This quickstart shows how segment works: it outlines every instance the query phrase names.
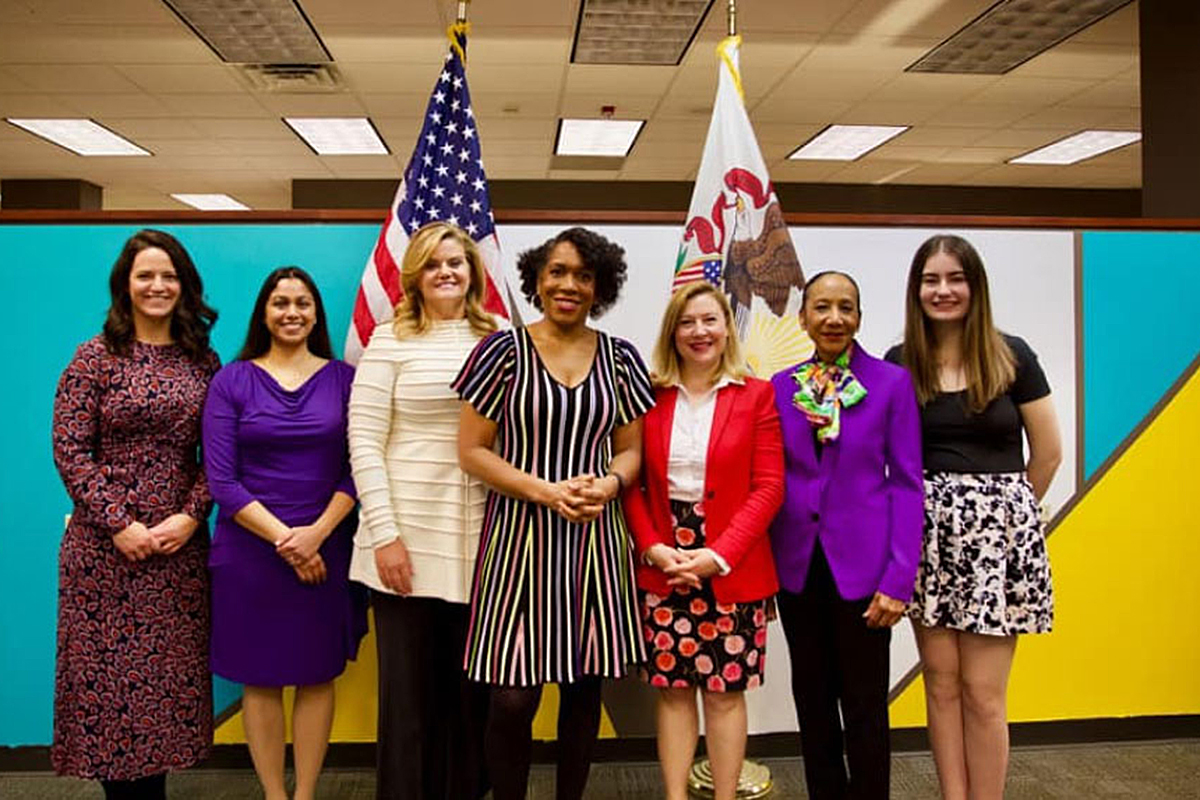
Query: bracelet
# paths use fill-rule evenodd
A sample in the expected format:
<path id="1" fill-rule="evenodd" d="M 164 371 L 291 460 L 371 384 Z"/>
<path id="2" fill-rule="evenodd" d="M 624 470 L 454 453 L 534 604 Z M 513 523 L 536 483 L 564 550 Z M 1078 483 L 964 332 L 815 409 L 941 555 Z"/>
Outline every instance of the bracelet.
<path id="1" fill-rule="evenodd" d="M 614 471 L 609 471 L 604 477 L 613 477 L 617 479 L 619 487 L 618 494 L 620 494 L 626 489 L 625 481 L 622 476 L 618 473 Z"/>

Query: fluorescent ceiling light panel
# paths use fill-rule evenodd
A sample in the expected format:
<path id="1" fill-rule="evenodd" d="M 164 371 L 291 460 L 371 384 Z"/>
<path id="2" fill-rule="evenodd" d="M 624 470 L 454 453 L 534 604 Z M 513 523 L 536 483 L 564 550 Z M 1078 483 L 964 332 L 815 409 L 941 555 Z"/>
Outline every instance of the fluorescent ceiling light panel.
<path id="1" fill-rule="evenodd" d="M 561 156 L 590 156 L 625 157 L 629 153 L 645 121 L 640 120 L 584 119 L 561 119 L 556 143 L 555 154 Z"/>
<path id="2" fill-rule="evenodd" d="M 1140 141 L 1142 133 L 1131 131 L 1087 130 L 1071 136 L 1013 159 L 1007 162 L 1013 164 L 1065 165 L 1073 164 L 1130 144 Z"/>
<path id="3" fill-rule="evenodd" d="M 853 161 L 909 129 L 909 126 L 835 125 L 830 125 L 788 156 L 788 160 L 826 160 Z"/>
<path id="4" fill-rule="evenodd" d="M 284 120 L 318 155 L 343 155 L 388 154 L 389 150 L 368 118 L 357 117 L 353 118 L 285 118 Z"/>
<path id="5" fill-rule="evenodd" d="M 571 63 L 608 64 L 640 64 L 679 65 L 714 0 L 584 0 L 581 4 L 571 56 Z"/>
<path id="6" fill-rule="evenodd" d="M 82 156 L 151 156 L 150 152 L 89 119 L 23 119 L 7 118 L 8 122 L 40 137 Z"/>
<path id="7" fill-rule="evenodd" d="M 238 63 L 296 64 L 329 62 L 333 60 L 299 5 L 293 0 L 163 0 L 180 19 L 200 37 L 224 61 Z"/>
<path id="8" fill-rule="evenodd" d="M 1000 0 L 954 34 L 909 66 L 906 71 L 972 74 L 1003 74 L 1070 37 L 1125 5 L 1132 0 Z"/>
<path id="9" fill-rule="evenodd" d="M 170 195 L 175 199 L 194 208 L 204 211 L 219 211 L 230 210 L 235 211 L 250 210 L 248 206 L 225 194 L 195 194 L 179 193 Z"/>

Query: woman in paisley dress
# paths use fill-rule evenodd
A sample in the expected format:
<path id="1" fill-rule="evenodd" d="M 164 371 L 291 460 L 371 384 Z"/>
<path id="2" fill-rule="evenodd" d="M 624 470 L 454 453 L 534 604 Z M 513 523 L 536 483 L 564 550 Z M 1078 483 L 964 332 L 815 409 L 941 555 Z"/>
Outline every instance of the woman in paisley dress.
<path id="1" fill-rule="evenodd" d="M 1059 430 L 1049 385 L 1032 349 L 1020 338 L 1002 334 L 993 326 L 987 279 L 982 259 L 971 244 L 957 235 L 935 235 L 921 245 L 912 262 L 907 282 L 905 338 L 886 358 L 909 368 L 920 403 L 925 476 L 924 545 L 910 612 L 922 660 L 929 733 L 943 798 L 989 800 L 1003 797 L 1008 753 L 1006 690 L 1018 634 L 1050 631 L 1053 611 L 1050 571 L 1038 503 L 1046 491 L 1062 458 Z M 1022 435 L 1029 441 L 1028 461 L 1023 456 Z"/>
<path id="2" fill-rule="evenodd" d="M 573 227 L 519 257 L 522 291 L 545 316 L 527 327 L 493 333 L 472 351 L 453 385 L 463 399 L 458 450 L 461 468 L 489 485 L 471 598 L 465 660 L 470 679 L 493 685 L 484 750 L 496 800 L 524 800 L 528 778 L 532 723 L 545 683 L 560 684 L 556 797 L 565 800 L 582 796 L 599 727 L 601 678 L 624 676 L 627 665 L 644 660 L 634 587 L 632 549 L 618 495 L 636 477 L 640 465 L 641 417 L 654 402 L 648 373 L 632 344 L 586 325 L 615 302 L 626 271 L 622 249 L 592 231 Z"/>
<path id="3" fill-rule="evenodd" d="M 111 303 L 102 334 L 80 345 L 59 381 L 54 407 L 53 456 L 74 508 L 60 548 L 56 684 L 52 760 L 56 773 L 101 781 L 107 797 L 165 798 L 166 772 L 193 766 L 208 755 L 212 739 L 211 679 L 208 669 L 209 603 L 207 517 L 212 504 L 198 457 L 200 414 L 209 382 L 219 365 L 208 338 L 217 314 L 204 303 L 202 282 L 187 252 L 175 238 L 161 231 L 141 230 L 127 241 L 109 276 Z"/>

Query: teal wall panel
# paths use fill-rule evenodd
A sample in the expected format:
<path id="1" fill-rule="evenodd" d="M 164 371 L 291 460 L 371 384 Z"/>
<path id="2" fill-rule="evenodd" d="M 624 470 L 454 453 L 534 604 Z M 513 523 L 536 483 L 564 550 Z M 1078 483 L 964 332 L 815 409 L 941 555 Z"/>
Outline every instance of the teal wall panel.
<path id="1" fill-rule="evenodd" d="M 138 226 L 118 225 L 0 225 L 0 288 L 9 333 L 0 342 L 6 373 L 0 398 L 0 446 L 4 455 L 0 489 L 0 586 L 4 587 L 0 618 L 0 746 L 50 743 L 54 668 L 57 551 L 65 516 L 72 507 L 53 466 L 50 445 L 52 399 L 58 378 L 78 343 L 98 333 L 107 307 L 107 276 L 123 242 Z M 221 313 L 212 340 L 223 361 L 235 355 L 246 329 L 247 319 L 262 278 L 277 265 L 296 264 L 312 273 L 325 298 L 335 349 L 340 352 L 362 268 L 375 242 L 377 224 L 268 224 L 222 225 L 191 224 L 162 227 L 181 238 L 202 273 L 209 302 Z M 218 711 L 238 696 L 237 687 L 220 681 L 216 699 Z"/>
<path id="2" fill-rule="evenodd" d="M 1090 477 L 1128 436 L 1200 352 L 1200 233 L 1176 232 L 1085 232 L 1082 236 L 1084 455 L 1085 478 Z"/>

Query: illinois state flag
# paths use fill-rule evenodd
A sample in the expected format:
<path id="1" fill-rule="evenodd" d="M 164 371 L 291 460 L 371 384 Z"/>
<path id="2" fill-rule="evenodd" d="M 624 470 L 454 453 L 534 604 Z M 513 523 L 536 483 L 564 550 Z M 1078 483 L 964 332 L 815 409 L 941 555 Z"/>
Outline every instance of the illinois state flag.
<path id="1" fill-rule="evenodd" d="M 673 289 L 693 280 L 707 280 L 723 288 L 734 308 L 738 330 L 750 368 L 757 375 L 764 378 L 811 355 L 812 347 L 798 320 L 803 273 L 745 108 L 738 58 L 741 36 L 730 36 L 717 47 L 719 77 L 714 109 L 675 267 Z"/>
<path id="2" fill-rule="evenodd" d="M 499 243 L 491 210 L 479 139 L 465 74 L 465 53 L 468 24 L 460 21 L 448 29 L 449 48 L 428 103 L 423 126 L 374 249 L 365 266 L 343 354 L 347 363 L 356 364 L 376 325 L 392 319 L 395 306 L 402 297 L 400 267 L 410 234 L 428 222 L 445 221 L 464 229 L 477 244 L 489 280 L 483 300 L 486 310 L 508 319 L 505 285 L 501 268 Z"/>

